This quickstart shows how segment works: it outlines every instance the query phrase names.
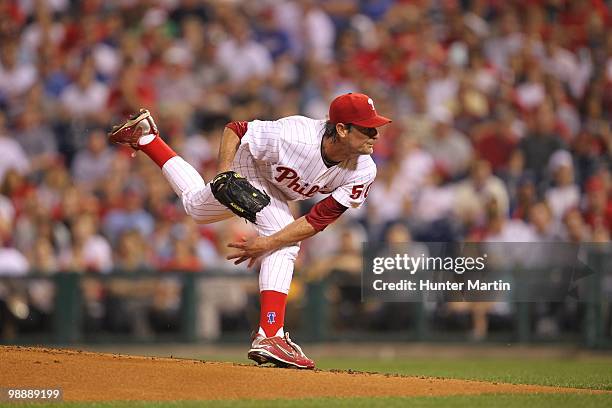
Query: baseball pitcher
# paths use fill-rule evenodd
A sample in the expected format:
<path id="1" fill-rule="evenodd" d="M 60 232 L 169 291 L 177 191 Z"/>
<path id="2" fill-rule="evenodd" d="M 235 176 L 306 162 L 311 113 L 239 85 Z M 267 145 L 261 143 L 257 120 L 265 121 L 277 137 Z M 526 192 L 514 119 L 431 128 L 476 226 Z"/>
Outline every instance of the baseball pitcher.
<path id="1" fill-rule="evenodd" d="M 199 223 L 211 223 L 237 215 L 252 222 L 258 234 L 255 238 L 227 244 L 235 250 L 227 257 L 237 264 L 247 262 L 251 267 L 257 260 L 261 261 L 259 280 L 261 306 L 259 327 L 247 356 L 259 364 L 270 363 L 278 366 L 311 369 L 316 365 L 283 330 L 286 301 L 300 242 L 316 234 L 333 222 L 348 208 L 359 208 L 363 203 L 376 174 L 376 166 L 370 155 L 379 136 L 377 128 L 392 121 L 376 113 L 373 100 L 364 94 L 349 93 L 334 98 L 329 109 L 329 120 L 317 120 L 299 116 L 292 116 L 273 121 L 230 122 L 224 129 L 218 159 L 218 174 L 208 185 L 196 170 L 174 152 L 160 137 L 152 115 L 144 109 L 119 126 L 115 126 L 109 135 L 111 142 L 130 146 L 145 153 L 160 166 L 163 174 L 182 201 L 186 213 Z M 304 216 L 294 219 L 289 210 L 288 201 L 312 198 L 316 193 L 329 194 Z"/>

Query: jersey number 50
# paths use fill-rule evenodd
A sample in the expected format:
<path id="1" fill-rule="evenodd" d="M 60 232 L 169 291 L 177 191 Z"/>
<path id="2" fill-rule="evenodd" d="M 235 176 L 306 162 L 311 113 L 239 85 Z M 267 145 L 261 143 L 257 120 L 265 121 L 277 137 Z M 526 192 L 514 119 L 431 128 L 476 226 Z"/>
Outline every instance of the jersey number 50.
<path id="1" fill-rule="evenodd" d="M 361 196 L 362 192 L 364 192 L 364 198 L 367 198 L 372 183 L 370 183 L 364 191 L 365 184 L 357 185 L 353 186 L 352 190 L 352 194 L 350 196 L 351 199 L 357 199 Z"/>

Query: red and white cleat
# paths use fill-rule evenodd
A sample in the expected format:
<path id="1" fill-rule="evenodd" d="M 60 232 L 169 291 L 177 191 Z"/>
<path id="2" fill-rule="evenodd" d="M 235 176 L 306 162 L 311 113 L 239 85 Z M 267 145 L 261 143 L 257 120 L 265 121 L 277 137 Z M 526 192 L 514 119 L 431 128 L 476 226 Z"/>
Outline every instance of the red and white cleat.
<path id="1" fill-rule="evenodd" d="M 315 365 L 314 361 L 308 358 L 303 352 L 299 345 L 291 341 L 289 337 L 289 333 L 285 333 L 283 337 L 278 336 L 270 337 L 265 337 L 260 334 L 256 334 L 251 347 L 248 353 L 248 358 L 260 364 L 271 363 L 279 367 L 293 367 L 301 369 L 314 369 Z"/>
<path id="2" fill-rule="evenodd" d="M 108 135 L 110 142 L 117 144 L 121 144 L 129 146 L 136 150 L 139 150 L 138 141 L 140 137 L 150 135 L 153 137 L 158 135 L 158 129 L 149 111 L 145 109 L 141 109 L 139 112 L 133 115 L 126 121 L 122 124 L 113 127 L 111 131 Z"/>

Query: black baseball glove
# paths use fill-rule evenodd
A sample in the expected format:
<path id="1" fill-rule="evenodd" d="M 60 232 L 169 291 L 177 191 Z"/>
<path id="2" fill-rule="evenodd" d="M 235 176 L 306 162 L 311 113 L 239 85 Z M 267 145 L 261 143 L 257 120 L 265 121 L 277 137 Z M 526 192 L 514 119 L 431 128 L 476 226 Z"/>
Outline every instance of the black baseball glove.
<path id="1" fill-rule="evenodd" d="M 237 215 L 250 221 L 256 224 L 256 214 L 270 203 L 270 197 L 264 192 L 256 188 L 252 185 L 243 177 L 239 174 L 233 171 L 229 171 L 218 174 L 211 183 L 211 189 L 214 196 L 218 201 Z"/>

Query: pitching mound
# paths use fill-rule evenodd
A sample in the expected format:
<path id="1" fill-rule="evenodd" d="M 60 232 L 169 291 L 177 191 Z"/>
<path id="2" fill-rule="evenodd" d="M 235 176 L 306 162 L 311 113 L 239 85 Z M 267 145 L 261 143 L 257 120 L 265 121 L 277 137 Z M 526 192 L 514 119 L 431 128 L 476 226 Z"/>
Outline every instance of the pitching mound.
<path id="1" fill-rule="evenodd" d="M 57 349 L 9 346 L 0 348 L 0 387 L 62 387 L 66 401 L 149 400 L 269 399 L 290 398 L 336 397 L 409 396 L 431 396 L 500 393 L 534 393 L 593 392 L 585 390 L 527 385 L 517 385 L 419 377 L 407 377 L 351 372 L 307 371 L 190 360 L 106 354 Z"/>

